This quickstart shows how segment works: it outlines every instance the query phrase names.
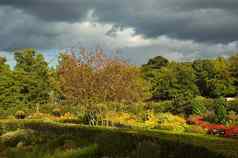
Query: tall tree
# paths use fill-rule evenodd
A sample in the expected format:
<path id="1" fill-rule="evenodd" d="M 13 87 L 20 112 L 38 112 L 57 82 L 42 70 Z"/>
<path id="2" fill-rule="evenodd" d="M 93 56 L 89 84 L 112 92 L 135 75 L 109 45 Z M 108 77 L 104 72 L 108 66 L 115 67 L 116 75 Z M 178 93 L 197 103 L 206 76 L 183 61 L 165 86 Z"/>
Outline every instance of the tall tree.
<path id="1" fill-rule="evenodd" d="M 235 92 L 234 81 L 229 70 L 229 66 L 227 62 L 224 58 L 219 57 L 219 58 L 212 60 L 195 60 L 193 63 L 193 68 L 195 71 L 196 77 L 197 75 L 196 83 L 202 95 L 208 97 L 233 96 Z"/>
<path id="2" fill-rule="evenodd" d="M 131 102 L 143 99 L 145 96 L 144 81 L 141 76 L 140 70 L 137 68 L 128 64 L 127 62 L 120 59 L 106 56 L 101 49 L 97 49 L 95 53 L 85 49 L 81 49 L 79 53 L 71 52 L 67 54 L 62 54 L 59 61 L 58 72 L 60 80 L 60 86 L 65 98 L 70 101 L 74 101 L 76 104 L 84 102 L 85 103 L 90 100 L 97 101 L 116 101 L 120 102 L 122 101 Z"/>
<path id="3" fill-rule="evenodd" d="M 144 77 L 148 80 L 149 80 L 153 79 L 158 71 L 163 67 L 167 66 L 169 63 L 169 61 L 165 58 L 161 56 L 156 56 L 158 57 L 155 57 L 151 59 L 149 59 L 148 63 L 143 65 L 142 68 L 143 74 L 144 72 Z"/>
<path id="4" fill-rule="evenodd" d="M 230 72 L 232 77 L 234 78 L 234 84 L 237 88 L 236 91 L 236 95 L 238 95 L 238 54 L 236 54 L 232 56 L 228 59 Z"/>
<path id="5" fill-rule="evenodd" d="M 16 85 L 16 78 L 13 71 L 11 70 L 9 65 L 6 64 L 6 60 L 4 57 L 0 57 L 0 107 L 6 109 L 12 106 L 14 106 L 20 103 L 19 96 L 19 91 Z"/>
<path id="6" fill-rule="evenodd" d="M 19 89 L 19 92 L 21 96 L 21 99 L 23 103 L 44 103 L 48 101 L 49 95 L 52 89 L 50 85 L 50 81 L 48 64 L 47 63 L 44 59 L 43 55 L 37 52 L 36 50 L 32 49 L 22 49 L 24 50 L 19 50 L 15 52 L 16 65 L 15 68 L 15 74 L 17 79 L 16 82 Z"/>
<path id="7" fill-rule="evenodd" d="M 160 70 L 155 77 L 153 81 L 153 94 L 154 98 L 169 99 L 170 99 L 174 98 L 183 94 L 185 95 L 189 94 L 193 96 L 199 94 L 199 92 L 197 86 L 195 85 L 195 81 L 196 77 L 192 68 L 190 64 L 180 63 L 174 63 L 172 62 L 167 66 L 160 69 Z"/>

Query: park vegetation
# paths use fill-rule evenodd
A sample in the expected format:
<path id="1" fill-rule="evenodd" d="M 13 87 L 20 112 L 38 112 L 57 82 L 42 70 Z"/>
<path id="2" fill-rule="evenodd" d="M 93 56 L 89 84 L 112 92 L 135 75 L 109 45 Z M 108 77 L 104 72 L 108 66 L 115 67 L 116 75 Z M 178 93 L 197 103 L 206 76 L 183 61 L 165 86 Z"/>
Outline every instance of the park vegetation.
<path id="1" fill-rule="evenodd" d="M 101 48 L 91 49 L 79 48 L 81 49 L 71 49 L 60 53 L 56 67 L 50 67 L 42 54 L 34 49 L 24 49 L 15 51 L 16 66 L 8 65 L 5 57 L 0 57 L 0 157 L 14 158 L 23 153 L 23 157 L 37 157 L 53 158 L 62 157 L 66 158 L 75 157 L 101 157 L 105 156 L 118 157 L 145 157 L 152 151 L 157 156 L 166 158 L 170 154 L 174 158 L 179 155 L 186 158 L 194 157 L 194 152 L 199 151 L 198 158 L 206 156 L 230 158 L 238 156 L 237 149 L 227 148 L 232 144 L 237 144 L 238 128 L 238 53 L 228 58 L 218 57 L 214 59 L 198 59 L 188 62 L 174 62 L 160 56 L 151 59 L 145 64 L 141 66 L 131 65 L 124 59 L 117 56 L 107 55 Z M 213 147 L 221 140 L 225 146 L 218 148 Z M 54 143 L 47 139 L 51 137 Z M 218 136 L 226 138 L 218 138 L 213 136 Z M 87 131 L 87 135 L 81 131 Z"/>

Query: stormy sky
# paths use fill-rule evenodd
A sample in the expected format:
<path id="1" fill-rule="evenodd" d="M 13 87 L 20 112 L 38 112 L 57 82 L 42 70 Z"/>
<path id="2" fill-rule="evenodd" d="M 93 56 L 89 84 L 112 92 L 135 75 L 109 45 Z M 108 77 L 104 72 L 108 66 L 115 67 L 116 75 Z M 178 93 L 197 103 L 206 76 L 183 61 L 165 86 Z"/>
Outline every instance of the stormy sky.
<path id="1" fill-rule="evenodd" d="M 144 63 L 150 58 L 158 55 L 162 55 L 170 59 L 177 60 L 189 60 L 197 58 L 203 58 L 221 56 L 228 56 L 238 51 L 238 0 L 116 0 L 118 1 L 110 0 L 0 0 L 0 55 L 5 55 L 11 60 L 11 50 L 17 48 L 27 48 L 32 47 L 45 52 L 44 53 L 47 58 L 54 58 L 60 49 L 73 47 L 77 45 L 93 48 L 99 45 L 109 50 L 113 50 L 118 49 L 130 60 L 134 63 Z"/>

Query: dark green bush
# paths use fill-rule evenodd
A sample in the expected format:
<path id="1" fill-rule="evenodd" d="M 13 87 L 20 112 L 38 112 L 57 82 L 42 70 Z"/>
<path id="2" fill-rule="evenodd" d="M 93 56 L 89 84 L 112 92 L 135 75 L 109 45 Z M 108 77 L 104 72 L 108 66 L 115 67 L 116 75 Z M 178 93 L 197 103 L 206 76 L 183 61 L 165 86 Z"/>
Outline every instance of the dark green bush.
<path id="1" fill-rule="evenodd" d="M 188 93 L 186 96 L 186 94 L 182 94 L 177 96 L 174 98 L 173 97 L 172 103 L 173 107 L 172 105 L 170 109 L 169 108 L 169 112 L 173 113 L 174 114 L 183 114 L 188 115 L 192 114 L 192 98 L 195 96 L 192 96 L 192 95 Z"/>
<path id="2" fill-rule="evenodd" d="M 226 109 L 226 103 L 225 99 L 221 97 L 221 98 L 216 99 L 215 102 L 215 106 L 216 122 L 219 123 L 225 123 L 226 121 L 227 110 Z"/>
<path id="3" fill-rule="evenodd" d="M 236 100 L 228 101 L 227 104 L 227 108 L 230 112 L 231 110 L 236 112 L 237 114 L 238 112 L 238 99 L 234 99 Z"/>
<path id="4" fill-rule="evenodd" d="M 153 102 L 149 105 L 151 105 L 151 107 L 155 113 L 167 112 L 171 111 L 169 110 L 172 109 L 173 103 L 172 105 L 172 101 L 161 101 L 159 102 Z"/>
<path id="5" fill-rule="evenodd" d="M 55 117 L 60 117 L 62 112 L 63 111 L 59 108 L 54 108 L 52 111 L 52 115 L 57 116 Z"/>
<path id="6" fill-rule="evenodd" d="M 25 119 L 26 117 L 26 113 L 23 111 L 17 111 L 15 114 L 15 118 L 18 119 Z"/>

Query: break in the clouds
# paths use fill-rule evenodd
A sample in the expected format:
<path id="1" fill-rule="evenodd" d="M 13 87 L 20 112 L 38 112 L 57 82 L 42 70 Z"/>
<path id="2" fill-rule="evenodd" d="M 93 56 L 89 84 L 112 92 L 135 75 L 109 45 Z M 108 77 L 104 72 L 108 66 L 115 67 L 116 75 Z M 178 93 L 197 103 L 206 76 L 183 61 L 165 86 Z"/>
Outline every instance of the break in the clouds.
<path id="1" fill-rule="evenodd" d="M 192 0 L 124 0 L 117 1 L 107 0 L 23 0 L 0 0 L 0 50 L 10 50 L 16 48 L 33 47 L 39 49 L 65 48 L 74 46 L 80 43 L 80 45 L 92 47 L 99 44 L 111 49 L 116 49 L 120 48 L 133 62 L 140 63 L 144 62 L 147 58 L 158 55 L 163 55 L 172 59 L 186 60 L 203 57 L 211 57 L 220 55 L 225 56 L 238 51 L 238 0 L 202 0 L 198 1 Z"/>

